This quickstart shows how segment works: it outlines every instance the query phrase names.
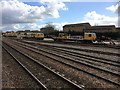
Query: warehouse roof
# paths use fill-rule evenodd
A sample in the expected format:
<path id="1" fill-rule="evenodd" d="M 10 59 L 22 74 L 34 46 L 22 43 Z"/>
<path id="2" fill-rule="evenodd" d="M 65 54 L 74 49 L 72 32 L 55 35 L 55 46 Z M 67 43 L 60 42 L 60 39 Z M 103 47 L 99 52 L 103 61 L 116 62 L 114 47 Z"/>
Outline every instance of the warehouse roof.
<path id="1" fill-rule="evenodd" d="M 67 27 L 72 26 L 86 26 L 87 25 L 92 26 L 88 23 L 78 23 L 76 24 L 69 24 L 62 26 L 64 27 L 69 26 Z"/>
<path id="2" fill-rule="evenodd" d="M 115 25 L 102 25 L 98 26 L 92 26 L 92 28 L 99 28 L 110 27 L 114 27 L 115 29 Z"/>

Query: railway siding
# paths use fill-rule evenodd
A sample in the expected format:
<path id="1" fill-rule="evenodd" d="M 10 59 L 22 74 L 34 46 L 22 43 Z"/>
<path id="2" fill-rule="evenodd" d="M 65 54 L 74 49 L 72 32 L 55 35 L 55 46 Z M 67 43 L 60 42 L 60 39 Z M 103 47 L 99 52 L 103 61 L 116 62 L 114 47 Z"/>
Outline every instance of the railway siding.
<path id="1" fill-rule="evenodd" d="M 30 41 L 25 41 L 27 40 L 23 41 L 25 40 L 21 41 L 23 42 L 31 44 L 35 44 L 33 45 L 37 44 L 45 46 L 54 47 L 59 48 L 66 49 L 70 51 L 75 52 L 82 54 L 84 54 L 95 57 L 106 59 L 113 60 L 119 62 L 120 57 L 119 52 L 119 50 L 117 49 L 106 48 L 96 47 L 95 48 L 96 48 L 100 50 L 98 51 L 95 49 L 94 50 L 94 47 L 91 47 L 87 50 L 87 48 L 86 50 L 87 45 L 86 47 L 85 46 L 83 47 L 81 46 L 66 45 L 62 44 L 57 44 L 45 43 Z M 106 52 L 106 50 L 108 51 L 110 52 Z M 88 50 L 90 49 L 91 49 L 93 50 Z M 117 53 L 112 53 L 115 52 Z M 80 48 L 82 47 L 82 49 Z M 102 51 L 103 50 L 105 51 Z"/>
<path id="2" fill-rule="evenodd" d="M 38 43 L 44 45 L 54 46 L 59 47 L 68 48 L 72 48 L 78 50 L 84 50 L 88 51 L 88 50 L 92 52 L 92 51 L 95 52 L 93 51 L 98 52 L 100 52 L 106 54 L 104 53 L 108 52 L 108 54 L 116 54 L 120 55 L 119 52 L 119 50 L 118 49 L 103 47 L 95 47 L 94 45 L 92 46 L 87 46 L 89 45 L 84 46 L 80 46 L 76 45 L 78 46 L 73 45 L 61 44 L 53 43 L 49 43 L 39 42 L 33 41 L 23 40 L 21 41 L 32 43 Z M 113 53 L 113 51 L 114 51 L 114 52 Z"/>
<path id="3" fill-rule="evenodd" d="M 31 88 L 29 89 L 35 88 L 39 88 L 38 84 L 35 82 L 33 82 L 33 79 L 28 75 L 30 74 L 27 74 L 21 66 L 7 53 L 5 49 L 2 50 L 2 56 L 3 54 L 2 58 L 3 56 L 2 61 L 3 66 L 2 64 L 3 67 L 1 68 L 3 69 L 2 74 L 3 78 L 2 76 L 2 87 L 3 89 L 8 88 Z"/>
<path id="4" fill-rule="evenodd" d="M 61 81 L 61 77 L 59 75 L 59 79 L 58 76 L 56 79 L 56 76 L 54 74 L 50 75 L 50 72 L 48 73 L 45 72 L 45 70 L 40 71 L 43 73 L 39 74 L 41 73 L 37 73 L 39 72 L 38 68 L 41 69 L 41 68 L 33 64 L 30 64 L 30 62 L 27 62 L 30 60 L 24 60 L 26 59 L 22 57 L 23 58 L 20 57 L 18 58 L 21 58 L 22 62 L 25 62 L 25 65 L 30 65 L 27 67 L 32 68 L 34 68 L 33 72 L 37 74 L 35 75 L 40 77 L 41 75 L 41 79 L 42 79 L 44 80 L 40 80 L 44 82 L 44 84 L 46 84 L 48 88 L 69 88 L 73 90 L 75 89 L 76 90 L 76 88 L 80 88 L 79 89 L 82 87 L 73 85 L 70 81 L 68 82 L 67 80 L 63 79 L 62 83 Z M 20 56 L 18 52 L 16 52 L 18 56 L 19 55 Z M 53 81 L 56 80 L 58 81 Z M 11 52 L 13 52 L 12 50 Z M 29 59 L 31 59 L 30 57 Z M 36 60 L 35 62 L 37 62 Z M 44 78 L 46 79 L 43 79 Z"/>
<path id="5" fill-rule="evenodd" d="M 77 63 L 80 62 L 81 64 L 80 65 L 76 65 L 76 64 L 72 66 L 82 66 L 82 64 L 85 65 L 89 66 L 90 68 L 89 69 L 92 67 L 93 67 L 100 70 L 102 70 L 105 71 L 106 73 L 109 72 L 115 74 L 115 75 L 119 76 L 119 73 L 117 72 L 110 71 L 104 68 L 102 68 L 103 67 L 100 68 L 92 65 L 93 65 L 85 62 L 81 62 L 81 61 L 75 60 L 72 58 L 68 56 L 64 56 L 64 55 L 59 55 L 55 53 L 53 54 L 52 51 L 45 51 L 45 50 L 42 50 L 43 52 L 41 54 L 44 55 L 45 52 L 49 53 L 50 55 L 48 56 L 55 57 L 55 58 L 58 58 L 61 57 L 61 61 L 63 61 L 64 62 L 63 57 L 64 59 L 69 59 L 71 61 L 72 60 L 73 62 L 71 63 L 71 65 L 74 64 L 77 61 Z M 99 74 L 102 73 L 104 77 L 106 76 L 106 78 L 110 79 L 108 77 L 109 74 L 109 77 L 112 77 L 113 75 L 111 75 L 109 73 L 106 75 L 104 74 L 104 72 L 100 72 L 100 73 L 97 71 L 95 73 L 98 72 L 97 74 L 99 75 Z M 118 78 L 113 78 L 116 79 L 115 81 L 117 81 L 118 80 Z M 91 71 L 96 71 L 93 69 L 93 70 L 90 70 L 90 73 Z M 59 56 L 59 57 L 56 57 L 56 56 Z M 66 62 L 67 64 L 68 62 Z M 84 68 L 81 68 L 84 69 Z M 94 73 L 94 72 L 91 72 Z M 57 55 L 55 56 L 55 55 Z M 50 52 L 50 53 L 49 52 Z M 83 67 L 84 67 L 84 66 Z"/>
<path id="6" fill-rule="evenodd" d="M 98 87 L 96 85 L 92 86 L 92 83 L 89 81 L 93 81 L 92 80 L 88 81 L 88 80 L 93 78 L 93 80 L 94 82 L 94 78 L 93 77 L 89 78 L 87 77 L 89 76 L 84 75 L 84 74 L 79 72 L 75 72 L 75 70 L 73 69 L 67 68 L 69 67 L 65 65 L 64 67 L 58 62 L 56 62 L 53 60 L 49 58 L 45 58 L 44 55 L 36 54 L 36 58 L 35 55 L 33 52 L 34 51 L 30 51 L 26 50 L 20 48 L 22 47 L 19 47 L 21 51 L 22 50 L 24 52 L 29 52 L 28 56 L 29 55 L 30 55 L 35 58 L 39 60 L 41 62 L 55 71 L 63 76 L 64 76 L 70 79 L 75 82 L 79 85 L 79 84 L 83 84 L 84 86 L 84 83 L 87 87 L 85 88 L 93 88 Z M 85 78 L 81 78 L 81 73 L 82 75 L 82 77 L 86 77 L 87 79 L 87 83 Z M 98 81 L 97 83 L 99 85 L 100 85 Z M 75 73 L 76 77 L 74 75 Z M 44 57 L 44 61 L 43 59 Z M 69 74 L 66 74 L 67 73 Z M 77 83 L 78 82 L 80 83 Z"/>
<path id="7" fill-rule="evenodd" d="M 59 51 L 58 52 L 49 51 L 49 49 L 44 50 L 45 48 L 44 49 L 37 48 L 32 46 L 29 47 L 34 48 L 38 50 L 39 49 L 39 50 L 42 50 L 43 52 L 46 52 L 53 55 L 53 56 L 56 55 L 56 56 L 59 56 L 63 58 L 66 58 L 66 56 L 65 55 L 56 54 L 59 53 Z M 118 70 L 117 70 L 117 72 L 116 71 L 110 71 L 118 75 L 119 73 L 118 73 Z M 102 70 L 106 70 L 106 71 L 109 71 L 107 69 L 101 67 Z M 92 65 L 92 64 L 91 65 L 88 63 L 89 66 L 92 66 L 95 67 L 95 66 Z M 81 60 L 80 61 L 77 60 L 77 62 L 80 62 Z M 73 58 L 70 58 L 72 60 Z M 87 62 L 84 62 L 83 64 Z M 67 57 L 69 57 L 68 55 Z M 69 58 L 67 58 L 68 60 Z M 75 59 L 74 61 L 76 61 Z M 117 64 L 117 65 L 120 66 Z M 48 50 L 48 51 L 47 51 Z M 64 56 L 65 56 L 65 57 Z M 96 67 L 97 68 L 97 67 Z M 117 69 L 118 69 L 118 68 Z"/>
<path id="8" fill-rule="evenodd" d="M 73 57 L 75 59 L 85 62 L 87 62 L 95 65 L 98 66 L 104 67 L 112 70 L 117 70 L 118 73 L 118 67 L 120 67 L 119 61 L 118 63 L 117 61 L 105 60 L 107 59 L 103 60 L 103 58 L 90 57 L 89 55 L 86 55 L 79 53 L 74 52 L 66 49 L 60 48 L 51 48 L 44 46 L 45 47 L 41 46 L 38 46 L 36 47 L 43 48 L 46 50 L 50 50 L 48 51 L 51 52 L 58 54 L 56 53 L 60 54 L 59 53 L 65 54 L 62 56 Z"/>

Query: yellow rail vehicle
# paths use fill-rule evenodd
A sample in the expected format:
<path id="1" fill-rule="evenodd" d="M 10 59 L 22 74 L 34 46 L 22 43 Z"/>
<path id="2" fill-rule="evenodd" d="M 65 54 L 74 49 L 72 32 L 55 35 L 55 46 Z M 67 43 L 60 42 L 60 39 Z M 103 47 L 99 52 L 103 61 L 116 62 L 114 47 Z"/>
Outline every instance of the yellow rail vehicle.
<path id="1" fill-rule="evenodd" d="M 42 33 L 37 33 L 33 36 L 37 39 L 43 40 L 44 38 L 44 34 Z"/>
<path id="2" fill-rule="evenodd" d="M 44 39 L 44 33 L 36 32 L 27 32 L 24 31 L 20 32 L 6 32 L 1 34 L 5 37 L 17 37 L 19 39 L 24 39 L 22 38 L 31 39 L 29 38 L 42 40 Z"/>
<path id="3" fill-rule="evenodd" d="M 83 36 L 79 36 L 81 35 L 77 36 L 79 35 L 75 36 L 68 35 L 64 33 L 59 33 L 59 36 L 57 37 L 53 37 L 54 41 L 75 41 L 83 43 L 93 43 L 93 41 L 95 41 L 97 37 L 96 38 L 96 33 L 83 33 L 85 34 Z"/>
<path id="4" fill-rule="evenodd" d="M 36 39 L 43 40 L 44 38 L 44 33 L 40 33 L 30 32 L 23 32 L 19 34 L 18 35 L 17 37 L 21 39 L 25 38 L 24 39 L 26 38 L 27 39 Z"/>
<path id="5" fill-rule="evenodd" d="M 3 36 L 8 37 L 17 37 L 17 33 L 15 32 L 7 32 L 3 34 Z"/>
<path id="6" fill-rule="evenodd" d="M 84 33 L 84 37 L 83 40 L 96 40 L 96 38 L 97 38 L 95 33 Z"/>

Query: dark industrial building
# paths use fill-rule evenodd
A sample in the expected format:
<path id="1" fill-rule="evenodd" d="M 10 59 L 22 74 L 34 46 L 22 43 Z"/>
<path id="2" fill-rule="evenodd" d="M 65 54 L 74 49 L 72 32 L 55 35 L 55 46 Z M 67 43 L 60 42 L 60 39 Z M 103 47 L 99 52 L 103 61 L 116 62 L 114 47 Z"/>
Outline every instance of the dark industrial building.
<path id="1" fill-rule="evenodd" d="M 94 32 L 98 33 L 111 32 L 117 32 L 115 25 L 106 25 L 102 26 L 92 26 L 91 28 L 84 30 L 87 32 Z"/>
<path id="2" fill-rule="evenodd" d="M 64 25 L 63 28 L 63 32 L 75 31 L 76 32 L 81 32 L 85 31 L 86 32 L 94 32 L 98 33 L 109 32 L 117 32 L 117 30 L 115 26 L 116 25 L 110 25 L 96 26 L 92 26 L 88 23 L 77 23 L 79 24 L 74 24 Z"/>
<path id="3" fill-rule="evenodd" d="M 83 30 L 91 28 L 91 25 L 88 23 L 79 23 L 77 24 L 70 24 L 63 26 L 63 32 L 75 31 L 78 32 L 83 32 Z"/>

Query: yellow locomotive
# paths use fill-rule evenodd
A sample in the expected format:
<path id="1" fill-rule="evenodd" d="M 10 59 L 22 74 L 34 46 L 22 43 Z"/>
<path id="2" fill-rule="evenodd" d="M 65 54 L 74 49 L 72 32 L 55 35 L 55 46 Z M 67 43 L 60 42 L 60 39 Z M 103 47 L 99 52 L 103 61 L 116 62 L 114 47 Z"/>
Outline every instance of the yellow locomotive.
<path id="1" fill-rule="evenodd" d="M 89 33 L 85 32 L 83 36 L 79 36 L 81 35 L 77 36 L 79 35 L 75 36 L 68 35 L 65 33 L 59 33 L 59 36 L 57 37 L 51 37 L 55 40 L 53 41 L 75 41 L 83 43 L 93 43 L 93 41 L 95 41 L 97 37 L 96 38 L 96 33 Z"/>

